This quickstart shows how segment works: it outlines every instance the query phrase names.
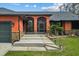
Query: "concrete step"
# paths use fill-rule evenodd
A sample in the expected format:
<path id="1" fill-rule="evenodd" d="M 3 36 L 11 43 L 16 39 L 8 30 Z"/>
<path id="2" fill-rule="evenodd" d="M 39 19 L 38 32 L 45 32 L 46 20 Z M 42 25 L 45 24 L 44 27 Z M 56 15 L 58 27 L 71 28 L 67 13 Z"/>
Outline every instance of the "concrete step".
<path id="1" fill-rule="evenodd" d="M 45 47 L 47 50 L 58 50 L 59 48 L 57 45 L 53 44 L 46 44 Z"/>
<path id="2" fill-rule="evenodd" d="M 33 36 L 29 37 L 24 36 L 21 38 L 48 38 L 46 37 L 31 37 Z"/>
<path id="3" fill-rule="evenodd" d="M 59 50 L 57 48 L 49 47 L 50 46 L 45 46 L 46 50 L 50 51 L 51 50 Z"/>
<path id="4" fill-rule="evenodd" d="M 24 37 L 45 37 L 45 35 L 24 35 Z"/>
<path id="5" fill-rule="evenodd" d="M 45 45 L 47 46 L 57 48 L 58 48 L 60 47 L 56 45 L 52 43 L 53 44 L 50 43 Z"/>
<path id="6" fill-rule="evenodd" d="M 30 39 L 29 40 L 33 39 L 37 39 L 35 40 L 40 39 L 46 39 L 46 37 L 23 37 L 20 39 L 24 40 L 22 39 L 28 39 L 26 40 Z"/>
<path id="7" fill-rule="evenodd" d="M 43 41 L 41 40 L 21 40 L 19 41 L 14 43 L 13 46 L 24 46 L 28 47 L 32 46 L 30 47 L 34 46 L 32 47 L 36 46 L 37 48 L 37 46 L 39 47 L 43 47 L 45 45 Z"/>
<path id="8" fill-rule="evenodd" d="M 45 51 L 47 50 L 43 47 L 14 47 L 9 51 Z"/>
<path id="9" fill-rule="evenodd" d="M 16 43 L 12 45 L 14 46 L 25 47 L 43 47 L 45 45 L 42 43 Z"/>
<path id="10" fill-rule="evenodd" d="M 22 38 L 19 40 L 39 40 L 44 38 Z"/>

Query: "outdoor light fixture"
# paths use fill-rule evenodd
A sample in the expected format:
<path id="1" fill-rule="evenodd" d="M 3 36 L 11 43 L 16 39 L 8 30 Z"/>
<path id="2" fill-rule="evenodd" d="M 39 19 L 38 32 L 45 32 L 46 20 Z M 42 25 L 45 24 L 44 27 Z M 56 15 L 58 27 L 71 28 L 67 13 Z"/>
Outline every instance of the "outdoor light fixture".
<path id="1" fill-rule="evenodd" d="M 11 22 L 13 28 L 14 24 L 12 21 L 12 24 Z"/>

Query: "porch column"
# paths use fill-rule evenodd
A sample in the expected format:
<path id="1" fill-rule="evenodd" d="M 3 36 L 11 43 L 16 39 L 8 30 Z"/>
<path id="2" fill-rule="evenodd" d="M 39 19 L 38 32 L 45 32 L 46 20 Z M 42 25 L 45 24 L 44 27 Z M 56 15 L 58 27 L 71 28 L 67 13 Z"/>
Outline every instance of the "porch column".
<path id="1" fill-rule="evenodd" d="M 37 32 L 37 16 L 34 16 L 34 32 Z"/>
<path id="2" fill-rule="evenodd" d="M 50 28 L 50 22 L 49 17 L 46 17 L 46 31 L 48 32 Z"/>
<path id="3" fill-rule="evenodd" d="M 69 34 L 71 32 L 72 26 L 70 21 L 66 22 L 64 22 L 64 29 L 66 34 Z"/>
<path id="4" fill-rule="evenodd" d="M 18 16 L 18 25 L 19 37 L 19 41 L 20 39 L 20 16 Z"/>
<path id="5" fill-rule="evenodd" d="M 64 26 L 64 30 L 71 30 L 71 26 L 72 28 L 71 23 L 72 22 L 63 22 L 65 23 Z"/>

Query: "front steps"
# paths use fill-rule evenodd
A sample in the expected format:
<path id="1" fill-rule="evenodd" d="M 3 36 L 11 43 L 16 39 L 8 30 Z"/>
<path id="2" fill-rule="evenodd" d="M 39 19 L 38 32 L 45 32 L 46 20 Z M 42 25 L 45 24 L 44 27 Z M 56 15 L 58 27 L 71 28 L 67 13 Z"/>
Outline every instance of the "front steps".
<path id="1" fill-rule="evenodd" d="M 47 39 L 46 38 L 44 34 L 27 34 L 25 35 L 20 39 L 21 40 L 16 42 L 12 45 L 17 46 L 21 46 L 19 47 L 23 46 L 30 47 L 35 47 L 33 46 L 38 47 L 43 47 L 44 45 L 43 39 Z"/>
<path id="2" fill-rule="evenodd" d="M 16 42 L 12 45 L 14 46 L 18 46 L 23 47 L 21 46 L 26 47 L 35 47 L 33 46 L 38 47 L 43 47 L 44 45 L 43 41 L 42 40 L 30 39 L 28 40 L 21 40 L 18 42 Z"/>
<path id="3" fill-rule="evenodd" d="M 15 42 L 13 45 L 12 51 L 40 51 L 53 50 L 58 50 L 58 46 L 57 46 L 49 39 L 43 34 L 27 34 L 23 36 L 20 41 Z"/>

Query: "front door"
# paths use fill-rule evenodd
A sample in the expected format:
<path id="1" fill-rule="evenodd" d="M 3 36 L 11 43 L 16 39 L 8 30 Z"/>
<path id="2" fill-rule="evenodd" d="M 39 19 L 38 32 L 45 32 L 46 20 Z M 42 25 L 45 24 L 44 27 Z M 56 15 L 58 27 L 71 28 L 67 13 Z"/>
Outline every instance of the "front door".
<path id="1" fill-rule="evenodd" d="M 37 26 L 38 32 L 46 32 L 46 19 L 44 17 L 40 17 L 39 19 L 38 17 L 38 23 L 37 21 L 38 24 L 38 28 Z"/>
<path id="2" fill-rule="evenodd" d="M 26 22 L 26 32 L 34 32 L 34 19 L 30 17 L 29 16 Z"/>

